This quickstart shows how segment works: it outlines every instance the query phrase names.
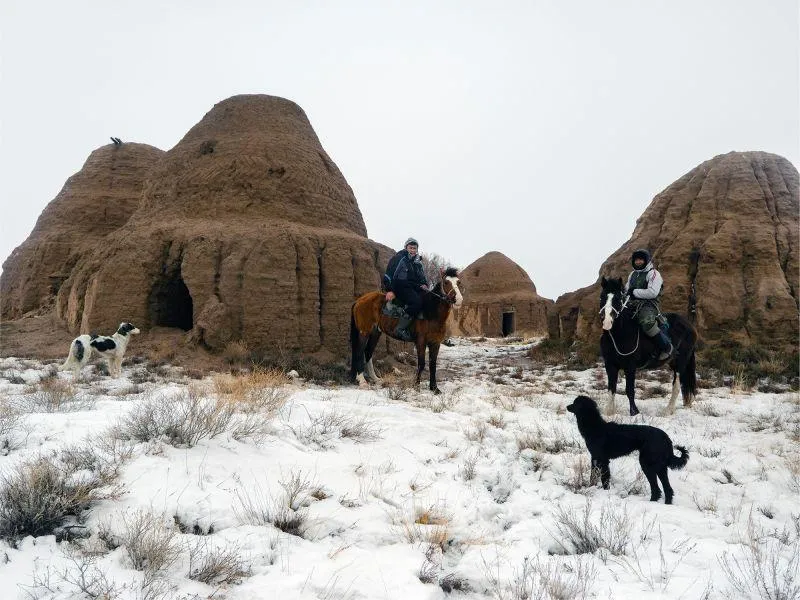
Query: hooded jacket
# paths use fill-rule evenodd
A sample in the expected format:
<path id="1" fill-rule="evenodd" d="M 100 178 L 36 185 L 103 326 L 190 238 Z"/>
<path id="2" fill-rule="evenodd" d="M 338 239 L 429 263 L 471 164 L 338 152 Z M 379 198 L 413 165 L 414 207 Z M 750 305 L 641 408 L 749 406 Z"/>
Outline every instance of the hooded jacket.
<path id="1" fill-rule="evenodd" d="M 625 287 L 626 292 L 632 289 L 632 294 L 635 299 L 642 300 L 657 300 L 661 293 L 663 285 L 663 279 L 650 260 L 642 269 L 638 270 L 634 269 L 630 274 Z"/>

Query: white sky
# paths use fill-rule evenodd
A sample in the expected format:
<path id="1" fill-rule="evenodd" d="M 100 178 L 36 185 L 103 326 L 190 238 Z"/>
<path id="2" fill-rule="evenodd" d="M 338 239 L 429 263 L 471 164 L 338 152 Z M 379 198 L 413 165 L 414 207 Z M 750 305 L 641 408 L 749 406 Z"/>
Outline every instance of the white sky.
<path id="1" fill-rule="evenodd" d="M 0 259 L 27 238 L 42 210 L 94 149 L 117 137 L 169 149 L 218 101 L 239 93 L 264 93 L 288 97 L 303 106 L 324 146 L 354 189 L 371 238 L 397 248 L 410 234 L 420 239 L 422 251 L 440 253 L 462 268 L 489 250 L 501 250 L 527 270 L 542 295 L 551 298 L 594 282 L 601 262 L 625 241 L 653 196 L 700 162 L 727 151 L 763 150 L 779 154 L 800 165 L 798 1 L 794 0 L 615 1 L 425 2 L 115 2 L 3 0 L 0 4 Z"/>

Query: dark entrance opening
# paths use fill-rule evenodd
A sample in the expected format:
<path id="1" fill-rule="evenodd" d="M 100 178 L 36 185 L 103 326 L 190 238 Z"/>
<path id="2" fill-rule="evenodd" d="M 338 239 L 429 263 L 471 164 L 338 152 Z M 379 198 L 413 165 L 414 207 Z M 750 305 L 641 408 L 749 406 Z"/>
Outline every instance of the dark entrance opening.
<path id="1" fill-rule="evenodd" d="M 502 332 L 503 338 L 515 332 L 515 314 L 512 310 L 507 312 L 503 312 L 502 317 Z"/>
<path id="2" fill-rule="evenodd" d="M 175 327 L 187 331 L 193 328 L 193 302 L 188 289 L 181 277 L 180 270 L 171 274 L 165 274 L 152 288 L 149 300 L 149 308 L 151 323 L 156 326 Z"/>

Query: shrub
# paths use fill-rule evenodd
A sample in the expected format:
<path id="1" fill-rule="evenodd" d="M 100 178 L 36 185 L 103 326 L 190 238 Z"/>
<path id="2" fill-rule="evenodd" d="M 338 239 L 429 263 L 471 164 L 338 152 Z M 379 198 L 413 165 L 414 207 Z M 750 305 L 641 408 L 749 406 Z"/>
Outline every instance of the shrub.
<path id="1" fill-rule="evenodd" d="M 582 554 L 594 554 L 597 550 L 604 549 L 614 556 L 623 555 L 628 547 L 630 540 L 632 525 L 624 505 L 605 504 L 600 510 L 599 515 L 592 516 L 592 506 L 591 501 L 587 501 L 582 512 L 575 508 L 562 505 L 557 506 L 555 512 L 555 524 L 562 537 L 555 540 L 567 553 Z"/>
<path id="2" fill-rule="evenodd" d="M 247 361 L 250 355 L 250 351 L 246 343 L 242 340 L 238 340 L 227 343 L 221 355 L 228 364 L 241 364 Z"/>
<path id="3" fill-rule="evenodd" d="M 213 546 L 208 539 L 198 539 L 188 547 L 189 561 L 187 577 L 193 580 L 200 581 L 209 585 L 218 586 L 237 583 L 250 574 L 250 569 L 241 556 L 239 546 Z"/>
<path id="4" fill-rule="evenodd" d="M 137 405 L 120 421 L 115 430 L 115 435 L 122 439 L 132 439 L 142 442 L 164 439 L 173 446 L 185 446 L 192 447 L 203 438 L 212 438 L 226 430 L 234 415 L 233 404 L 204 397 L 191 388 L 176 398 L 152 398 Z"/>
<path id="5" fill-rule="evenodd" d="M 34 392 L 29 398 L 29 410 L 34 411 L 42 410 L 46 412 L 65 412 L 89 409 L 94 404 L 91 400 L 78 396 L 76 390 L 70 382 L 53 377 L 48 377 L 38 383 Z"/>
<path id="6" fill-rule="evenodd" d="M 249 491 L 242 488 L 236 490 L 233 511 L 241 523 L 251 525 L 271 525 L 286 533 L 300 537 L 304 537 L 307 531 L 308 517 L 306 505 L 310 497 L 310 493 L 319 487 L 308 477 L 301 471 L 290 473 L 289 478 L 278 482 L 284 491 L 282 495 L 274 496 L 264 492 L 257 483 Z"/>
<path id="7" fill-rule="evenodd" d="M 123 547 L 134 569 L 141 571 L 157 572 L 166 569 L 176 561 L 180 554 L 180 550 L 177 543 L 175 530 L 170 527 L 165 520 L 151 512 L 142 510 L 129 514 L 120 514 L 120 520 L 122 524 L 121 530 L 118 534 L 118 545 Z"/>
<path id="8" fill-rule="evenodd" d="M 763 598 L 767 600 L 797 600 L 800 596 L 800 538 L 795 537 L 787 545 L 756 530 L 751 520 L 740 553 L 725 552 L 717 559 L 728 580 L 730 587 L 728 596 L 744 598 Z"/>
<path id="9" fill-rule="evenodd" d="M 82 481 L 73 476 L 76 472 L 56 463 L 52 458 L 41 457 L 34 460 L 18 465 L 8 474 L 0 477 L 0 537 L 9 540 L 13 540 L 29 535 L 35 536 L 50 535 L 69 517 L 80 517 L 84 511 L 88 509 L 94 500 L 91 492 L 105 483 L 98 477 L 94 476 Z"/>
<path id="10" fill-rule="evenodd" d="M 311 443 L 324 448 L 330 445 L 331 440 L 339 438 L 349 438 L 358 443 L 364 443 L 374 441 L 381 437 L 382 431 L 379 425 L 365 416 L 360 416 L 342 412 L 335 407 L 309 419 L 309 424 L 292 427 L 293 432 L 297 438 L 306 443 Z"/>

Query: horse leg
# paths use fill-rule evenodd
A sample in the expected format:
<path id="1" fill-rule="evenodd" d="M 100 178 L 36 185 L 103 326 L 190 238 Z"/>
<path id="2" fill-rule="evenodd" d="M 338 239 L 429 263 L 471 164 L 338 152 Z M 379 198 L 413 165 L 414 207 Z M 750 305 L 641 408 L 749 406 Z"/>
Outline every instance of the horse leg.
<path id="1" fill-rule="evenodd" d="M 375 371 L 372 359 L 376 348 L 380 338 L 381 333 L 380 330 L 373 330 L 368 339 L 364 353 L 366 363 L 365 366 L 365 372 L 371 383 L 381 383 L 381 379 Z"/>
<path id="2" fill-rule="evenodd" d="M 364 349 L 367 342 L 367 336 L 359 335 L 357 345 L 354 345 L 351 370 L 354 375 L 353 379 L 360 387 L 364 387 L 368 385 L 364 375 L 365 368 L 365 360 Z"/>
<path id="3" fill-rule="evenodd" d="M 675 402 L 678 394 L 680 390 L 680 387 L 677 372 L 673 370 L 673 378 L 671 395 L 666 411 L 667 414 L 673 414 L 675 410 Z"/>
<path id="4" fill-rule="evenodd" d="M 425 352 L 426 348 L 424 338 L 418 337 L 416 344 L 417 358 L 417 371 L 416 376 L 415 385 L 419 386 L 421 379 L 421 374 L 425 367 Z"/>
<path id="5" fill-rule="evenodd" d="M 626 388 L 626 394 L 629 400 L 629 406 L 630 416 L 634 416 L 641 413 L 635 403 L 635 366 L 625 368 Z"/>
<path id="6" fill-rule="evenodd" d="M 684 407 L 691 407 L 695 396 L 697 392 L 696 369 L 694 348 L 687 358 L 679 356 L 679 360 L 676 360 L 676 366 L 678 371 L 683 402 Z"/>
<path id="7" fill-rule="evenodd" d="M 435 394 L 440 394 L 441 392 L 437 386 L 436 377 L 437 359 L 440 346 L 439 343 L 432 342 L 428 344 L 429 361 L 430 381 L 429 386 L 431 391 Z"/>
<path id="8" fill-rule="evenodd" d="M 617 365 L 609 363 L 605 364 L 607 376 L 609 396 L 605 414 L 612 415 L 616 413 L 615 402 L 615 397 L 618 380 L 619 369 Z"/>

